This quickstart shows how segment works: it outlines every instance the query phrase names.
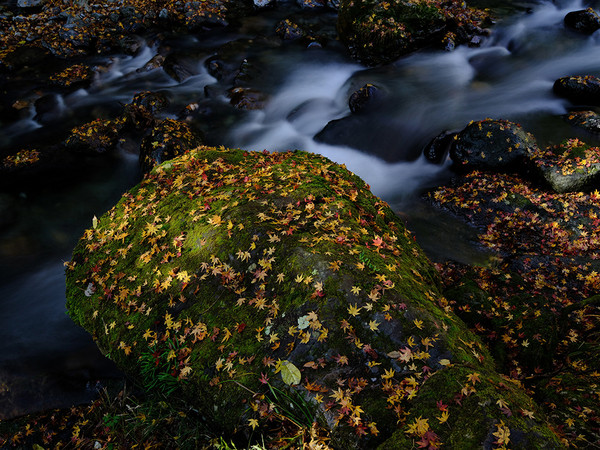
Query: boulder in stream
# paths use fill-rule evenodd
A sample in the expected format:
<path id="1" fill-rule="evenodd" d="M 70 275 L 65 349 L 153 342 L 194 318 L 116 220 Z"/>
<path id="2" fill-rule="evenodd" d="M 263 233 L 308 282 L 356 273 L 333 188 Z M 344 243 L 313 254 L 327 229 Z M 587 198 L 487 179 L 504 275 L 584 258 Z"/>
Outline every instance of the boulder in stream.
<path id="1" fill-rule="evenodd" d="M 600 29 L 600 17 L 598 13 L 591 8 L 588 8 L 584 10 L 571 11 L 565 16 L 564 21 L 565 26 L 584 34 L 591 34 Z"/>
<path id="2" fill-rule="evenodd" d="M 524 161 L 529 154 L 537 149 L 536 141 L 532 135 L 525 132 L 520 125 L 504 120 L 487 119 L 482 121 L 472 122 L 463 130 L 457 133 L 450 148 L 450 156 L 458 170 L 487 170 L 502 171 L 515 169 L 519 163 Z"/>
<path id="3" fill-rule="evenodd" d="M 192 130 L 188 124 L 172 119 L 165 119 L 154 126 L 148 135 L 143 138 L 140 148 L 140 164 L 144 173 L 150 171 L 154 166 L 184 153 L 189 150 L 198 146 L 201 142 L 201 138 Z"/>
<path id="4" fill-rule="evenodd" d="M 367 83 L 362 87 L 352 93 L 349 99 L 349 105 L 350 111 L 354 114 L 358 113 L 366 108 L 371 108 L 376 101 L 379 96 L 381 96 L 381 92 L 379 88 L 371 83 Z"/>
<path id="5" fill-rule="evenodd" d="M 471 42 L 473 37 L 484 33 L 482 26 L 487 17 L 486 13 L 467 7 L 463 1 L 453 0 L 440 4 L 422 0 L 415 1 L 399 0 L 392 3 L 380 0 L 342 0 L 339 7 L 338 24 L 338 31 L 340 38 L 348 47 L 352 55 L 365 64 L 374 65 L 389 63 L 410 52 L 433 45 L 442 48 L 448 46 L 445 37 L 448 32 L 453 32 L 456 44 Z"/>
<path id="6" fill-rule="evenodd" d="M 153 392 L 184 400 L 195 407 L 206 421 L 225 432 L 267 430 L 270 423 L 293 420 L 328 431 L 334 448 L 404 449 L 416 445 L 476 448 L 509 436 L 523 448 L 560 448 L 560 443 L 533 402 L 518 385 L 498 375 L 488 351 L 453 313 L 440 293 L 438 274 L 390 207 L 372 194 L 360 178 L 324 157 L 303 152 L 271 153 L 201 147 L 158 166 L 82 236 L 67 267 L 67 307 L 71 318 L 93 336 L 99 348 L 140 385 Z M 502 405 L 509 405 L 513 411 L 530 411 L 529 416 L 503 414 Z M 305 415 L 288 406 L 290 401 L 302 406 Z"/>
<path id="7" fill-rule="evenodd" d="M 577 139 L 570 139 L 560 145 L 549 147 L 543 150 L 538 149 L 530 157 L 541 176 L 555 192 L 562 193 L 580 191 L 587 191 L 600 188 L 600 148 L 591 146 Z"/>
<path id="8" fill-rule="evenodd" d="M 556 80 L 553 86 L 553 90 L 556 95 L 566 98 L 572 102 L 579 105 L 600 105 L 600 78 L 590 75 L 585 76 L 573 76 L 563 77 Z"/>

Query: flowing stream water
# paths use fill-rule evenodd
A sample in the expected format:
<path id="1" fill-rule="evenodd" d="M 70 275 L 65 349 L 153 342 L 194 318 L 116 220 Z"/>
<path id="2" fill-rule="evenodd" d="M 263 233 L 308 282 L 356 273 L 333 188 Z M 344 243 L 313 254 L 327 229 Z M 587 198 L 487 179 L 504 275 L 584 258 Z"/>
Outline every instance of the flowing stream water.
<path id="1" fill-rule="evenodd" d="M 504 16 L 479 48 L 460 47 L 453 52 L 421 51 L 382 68 L 364 68 L 336 48 L 267 47 L 259 56 L 262 76 L 253 85 L 270 96 L 265 109 L 225 114 L 208 137 L 213 143 L 255 150 L 300 149 L 318 153 L 345 165 L 369 183 L 374 193 L 387 201 L 417 235 L 418 240 L 434 259 L 452 258 L 465 262 L 485 261 L 486 254 L 475 246 L 476 231 L 419 201 L 419 193 L 448 179 L 449 163 L 431 164 L 420 155 L 424 146 L 441 131 L 462 129 L 469 121 L 490 117 L 518 121 L 545 146 L 576 136 L 597 145 L 598 139 L 566 125 L 560 116 L 568 111 L 569 102 L 552 95 L 552 83 L 561 76 L 581 74 L 600 75 L 600 34 L 582 35 L 563 28 L 563 17 L 570 11 L 599 6 L 577 0 L 517 2 L 478 1 Z M 85 400 L 94 394 L 95 379 L 113 374 L 113 368 L 98 354 L 89 336 L 70 322 L 65 313 L 63 261 L 70 260 L 70 251 L 94 215 L 102 215 L 140 176 L 135 154 L 123 148 L 112 160 L 82 179 L 20 192 L 14 199 L 17 218 L 0 233 L 0 418 Z M 166 92 L 172 104 L 164 116 L 175 116 L 187 103 L 204 100 L 205 87 L 219 85 L 203 66 L 216 44 L 236 38 L 250 38 L 264 26 L 273 27 L 268 15 L 249 19 L 236 34 L 220 33 L 211 42 L 184 35 L 170 44 L 197 51 L 191 65 L 192 76 L 179 84 L 161 70 L 138 70 L 159 51 L 150 42 L 134 57 L 116 55 L 108 62 L 91 87 L 59 98 L 61 124 L 40 124 L 30 115 L 0 130 L 0 145 L 40 140 L 55 127 L 68 128 L 74 118 L 99 116 L 130 101 L 136 92 L 147 90 Z M 367 82 L 376 85 L 383 94 L 376 107 L 359 116 L 351 116 L 348 106 L 349 95 Z M 335 119 L 326 139 L 314 137 Z"/>

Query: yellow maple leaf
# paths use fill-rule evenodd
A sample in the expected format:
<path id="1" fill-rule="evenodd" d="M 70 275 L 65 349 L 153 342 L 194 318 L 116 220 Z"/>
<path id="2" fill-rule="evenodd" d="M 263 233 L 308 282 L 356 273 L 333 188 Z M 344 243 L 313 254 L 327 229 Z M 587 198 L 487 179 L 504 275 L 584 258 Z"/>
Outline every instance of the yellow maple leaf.
<path id="1" fill-rule="evenodd" d="M 376 322 L 375 320 L 371 320 L 369 323 L 370 330 L 373 331 L 377 331 L 380 323 Z"/>
<path id="2" fill-rule="evenodd" d="M 250 426 L 254 429 L 259 425 L 257 419 L 254 418 L 250 418 L 248 422 Z"/>
<path id="3" fill-rule="evenodd" d="M 419 436 L 423 436 L 429 429 L 428 419 L 424 419 L 420 416 L 411 424 L 409 424 L 406 433 L 411 434 L 415 434 Z"/>
<path id="4" fill-rule="evenodd" d="M 473 372 L 467 376 L 468 381 L 474 384 L 481 381 L 479 377 L 479 373 L 475 372 Z"/>
<path id="5" fill-rule="evenodd" d="M 506 426 L 505 425 L 503 421 L 501 421 L 500 424 L 497 424 L 497 431 L 491 434 L 497 438 L 498 439 L 494 442 L 499 445 L 505 445 L 510 443 L 510 429 Z"/>
<path id="6" fill-rule="evenodd" d="M 360 310 L 362 309 L 362 307 L 358 307 L 356 303 L 355 305 L 350 305 L 348 308 L 348 313 L 354 317 L 358 315 Z"/>
<path id="7" fill-rule="evenodd" d="M 440 424 L 442 424 L 446 422 L 448 420 L 449 416 L 449 411 L 447 410 L 443 410 L 441 416 L 437 417 L 438 420 Z"/>

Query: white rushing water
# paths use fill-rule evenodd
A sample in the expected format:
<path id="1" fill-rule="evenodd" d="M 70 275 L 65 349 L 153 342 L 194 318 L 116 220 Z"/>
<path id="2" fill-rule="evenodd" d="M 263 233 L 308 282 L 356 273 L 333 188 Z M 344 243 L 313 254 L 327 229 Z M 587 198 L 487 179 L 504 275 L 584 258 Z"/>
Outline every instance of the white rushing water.
<path id="1" fill-rule="evenodd" d="M 273 95 L 264 111 L 254 111 L 230 133 L 230 144 L 241 148 L 275 150 L 298 149 L 319 153 L 345 165 L 370 183 L 375 193 L 389 200 L 412 192 L 432 182 L 445 168 L 426 164 L 421 157 L 410 163 L 402 160 L 414 158 L 428 141 L 444 130 L 461 129 L 472 120 L 499 118 L 531 123 L 533 131 L 539 131 L 536 122 L 541 117 L 556 117 L 567 112 L 569 102 L 555 96 L 552 91 L 553 82 L 561 76 L 600 73 L 600 35 L 585 36 L 565 29 L 562 21 L 568 12 L 585 7 L 580 0 L 559 3 L 542 2 L 528 14 L 523 13 L 498 26 L 480 48 L 460 47 L 453 52 L 420 52 L 401 59 L 388 68 L 366 69 L 350 63 L 329 62 L 326 56 L 316 54 L 296 63 L 278 91 Z M 374 83 L 386 96 L 386 100 L 361 123 L 349 122 L 345 145 L 328 145 L 316 141 L 313 137 L 331 121 L 350 115 L 347 103 L 350 93 L 366 83 Z M 544 143 L 557 139 L 553 129 L 537 137 Z"/>

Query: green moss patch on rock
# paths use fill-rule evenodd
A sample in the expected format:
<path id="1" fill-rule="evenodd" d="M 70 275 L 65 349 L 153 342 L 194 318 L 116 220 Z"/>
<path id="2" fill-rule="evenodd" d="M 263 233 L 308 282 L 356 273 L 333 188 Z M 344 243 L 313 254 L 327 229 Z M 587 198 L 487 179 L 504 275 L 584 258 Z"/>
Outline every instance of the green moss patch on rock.
<path id="1" fill-rule="evenodd" d="M 67 270 L 67 306 L 70 316 L 93 335 L 100 349 L 142 385 L 185 400 L 196 407 L 206 420 L 227 431 L 264 428 L 290 414 L 289 398 L 305 404 L 309 417 L 331 431 L 334 445 L 343 448 L 371 448 L 385 442 L 397 428 L 411 439 L 421 439 L 422 426 L 414 434 L 414 420 L 428 420 L 439 441 L 450 439 L 451 433 L 417 401 L 433 379 L 452 378 L 460 366 L 481 375 L 479 390 L 491 389 L 489 380 L 498 380 L 493 361 L 483 344 L 454 316 L 438 289 L 440 283 L 435 270 L 387 204 L 372 195 L 363 180 L 323 157 L 302 152 L 262 153 L 201 147 L 157 167 L 85 233 L 75 249 Z M 540 412 L 532 422 L 521 424 L 503 416 L 501 409 L 486 415 L 486 430 L 500 419 L 535 442 L 553 442 Z M 535 410 L 524 393 L 521 399 L 512 401 L 515 407 Z M 466 407 L 471 415 L 480 415 L 480 403 L 474 402 Z"/>
<path id="2" fill-rule="evenodd" d="M 591 146 L 577 139 L 569 139 L 562 144 L 533 152 L 530 157 L 541 176 L 552 189 L 559 193 L 592 190 L 600 187 L 600 148 Z"/>

